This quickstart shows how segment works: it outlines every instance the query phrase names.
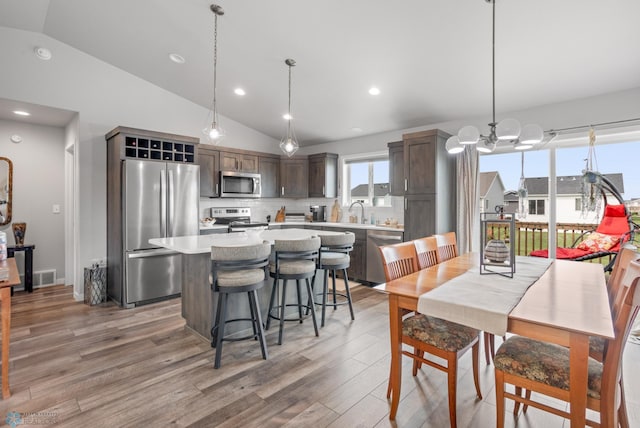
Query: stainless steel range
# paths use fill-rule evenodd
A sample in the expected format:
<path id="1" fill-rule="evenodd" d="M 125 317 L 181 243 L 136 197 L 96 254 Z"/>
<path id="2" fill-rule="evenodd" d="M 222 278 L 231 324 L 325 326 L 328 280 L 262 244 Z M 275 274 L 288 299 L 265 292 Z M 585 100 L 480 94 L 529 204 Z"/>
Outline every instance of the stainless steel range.
<path id="1" fill-rule="evenodd" d="M 249 230 L 255 231 L 268 229 L 268 224 L 263 222 L 251 222 L 251 210 L 247 207 L 213 207 L 210 216 L 216 219 L 216 224 L 221 225 L 225 224 L 229 226 L 229 232 L 241 232 Z"/>

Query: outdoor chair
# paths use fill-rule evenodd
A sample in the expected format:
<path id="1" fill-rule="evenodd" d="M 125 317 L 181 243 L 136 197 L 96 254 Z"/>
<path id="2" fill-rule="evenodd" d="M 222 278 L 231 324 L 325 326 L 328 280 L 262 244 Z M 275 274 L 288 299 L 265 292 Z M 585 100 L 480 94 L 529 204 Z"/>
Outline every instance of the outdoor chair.
<path id="1" fill-rule="evenodd" d="M 573 243 L 569 248 L 557 247 L 556 252 L 556 258 L 578 261 L 583 261 L 612 256 L 610 261 L 605 267 L 605 272 L 611 272 L 617 255 L 622 245 L 626 242 L 633 241 L 635 233 L 640 230 L 640 226 L 634 223 L 621 195 L 611 181 L 599 174 L 602 181 L 601 193 L 604 200 L 604 210 L 603 217 L 596 229 L 583 232 Z M 548 257 L 548 248 L 531 251 L 530 256 L 541 257 Z M 607 194 L 613 195 L 618 200 L 619 204 L 607 204 Z"/>

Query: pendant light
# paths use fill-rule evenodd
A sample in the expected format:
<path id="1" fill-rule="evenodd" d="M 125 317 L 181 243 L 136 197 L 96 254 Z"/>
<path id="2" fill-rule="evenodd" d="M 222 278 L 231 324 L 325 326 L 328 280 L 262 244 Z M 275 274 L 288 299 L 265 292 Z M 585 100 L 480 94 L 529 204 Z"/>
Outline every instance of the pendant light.
<path id="1" fill-rule="evenodd" d="M 524 151 L 521 154 L 521 176 L 519 182 L 517 194 L 518 194 L 518 212 L 517 212 L 519 220 L 524 220 L 527 216 L 529 212 L 528 191 L 526 185 L 526 181 L 524 175 Z"/>
<path id="2" fill-rule="evenodd" d="M 211 124 L 204 129 L 203 132 L 206 136 L 208 141 L 212 144 L 218 144 L 224 136 L 224 132 L 220 127 L 216 102 L 217 82 L 217 26 L 218 16 L 224 15 L 224 11 L 220 5 L 211 4 L 210 9 L 214 15 L 214 55 L 213 78 L 213 97 L 211 113 L 212 117 Z"/>
<path id="3" fill-rule="evenodd" d="M 291 81 L 292 69 L 296 64 L 295 60 L 286 58 L 285 63 L 288 67 L 288 109 L 286 117 L 288 121 L 287 126 L 287 132 L 285 137 L 281 140 L 280 145 L 281 150 L 288 156 L 290 157 L 299 149 L 299 145 L 295 137 L 295 134 L 292 123 L 293 118 L 291 112 Z"/>
<path id="4" fill-rule="evenodd" d="M 447 140 L 445 148 L 451 154 L 463 152 L 465 145 L 475 145 L 477 151 L 484 153 L 490 153 L 494 151 L 498 142 L 505 141 L 511 142 L 515 150 L 524 150 L 532 148 L 535 144 L 540 143 L 543 139 L 544 133 L 541 127 L 536 124 L 532 124 L 526 125 L 521 129 L 520 123 L 515 119 L 510 118 L 502 120 L 498 123 L 495 118 L 495 4 L 496 0 L 484 0 L 492 5 L 492 99 L 493 103 L 492 114 L 492 122 L 488 124 L 490 128 L 490 135 L 482 135 L 475 126 L 466 126 L 460 129 L 457 135 L 451 137 Z"/>

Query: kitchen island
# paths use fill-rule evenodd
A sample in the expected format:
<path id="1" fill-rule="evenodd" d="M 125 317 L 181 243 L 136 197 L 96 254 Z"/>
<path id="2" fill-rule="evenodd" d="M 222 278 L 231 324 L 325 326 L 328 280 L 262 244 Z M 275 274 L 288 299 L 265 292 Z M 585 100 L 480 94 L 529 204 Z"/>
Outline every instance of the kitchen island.
<path id="1" fill-rule="evenodd" d="M 266 230 L 255 232 L 244 232 L 224 234 L 198 235 L 150 239 L 149 244 L 173 250 L 182 253 L 182 315 L 185 319 L 187 328 L 206 340 L 210 342 L 213 314 L 213 310 L 217 305 L 217 295 L 212 294 L 209 280 L 212 246 L 239 246 L 255 244 L 264 241 L 272 243 L 277 239 L 305 239 L 312 236 L 336 234 L 337 232 L 294 228 L 282 230 Z M 227 318 L 245 318 L 249 312 L 249 308 L 246 295 L 231 295 Z M 259 304 L 265 320 L 271 291 L 271 286 L 267 284 L 258 291 Z M 228 334 L 239 332 L 248 328 L 249 323 L 231 323 L 225 329 Z"/>

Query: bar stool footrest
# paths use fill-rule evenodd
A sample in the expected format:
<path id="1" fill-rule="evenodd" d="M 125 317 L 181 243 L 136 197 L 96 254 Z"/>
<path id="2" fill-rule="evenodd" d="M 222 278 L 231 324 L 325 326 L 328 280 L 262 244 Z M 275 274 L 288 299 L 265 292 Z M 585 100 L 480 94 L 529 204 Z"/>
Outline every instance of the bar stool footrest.
<path id="1" fill-rule="evenodd" d="M 273 319 L 280 320 L 280 317 L 278 315 L 274 315 L 270 312 L 276 311 L 279 315 L 281 305 L 277 306 L 273 306 L 271 310 L 267 315 L 267 317 Z M 285 317 L 284 321 L 287 322 L 292 321 L 296 321 L 300 322 L 308 318 L 310 316 L 307 314 L 301 318 L 296 314 L 289 314 L 289 316 L 296 316 L 296 318 L 287 318 Z M 290 304 L 286 304 L 285 307 L 293 307 L 297 308 L 299 307 L 304 310 L 310 311 L 315 309 L 308 305 L 299 305 L 295 303 Z"/>
<path id="2" fill-rule="evenodd" d="M 228 336 L 221 339 L 224 341 L 230 342 L 234 342 L 252 339 L 257 340 L 260 336 L 257 334 L 248 334 L 250 335 L 239 337 L 234 337 Z M 225 325 L 229 323 L 242 321 L 249 322 L 253 323 L 253 319 L 249 318 L 238 318 L 236 319 L 226 320 Z M 212 338 L 214 335 L 214 331 L 218 329 L 218 326 L 214 326 L 211 330 Z M 212 347 L 215 347 L 213 343 L 212 342 Z"/>

